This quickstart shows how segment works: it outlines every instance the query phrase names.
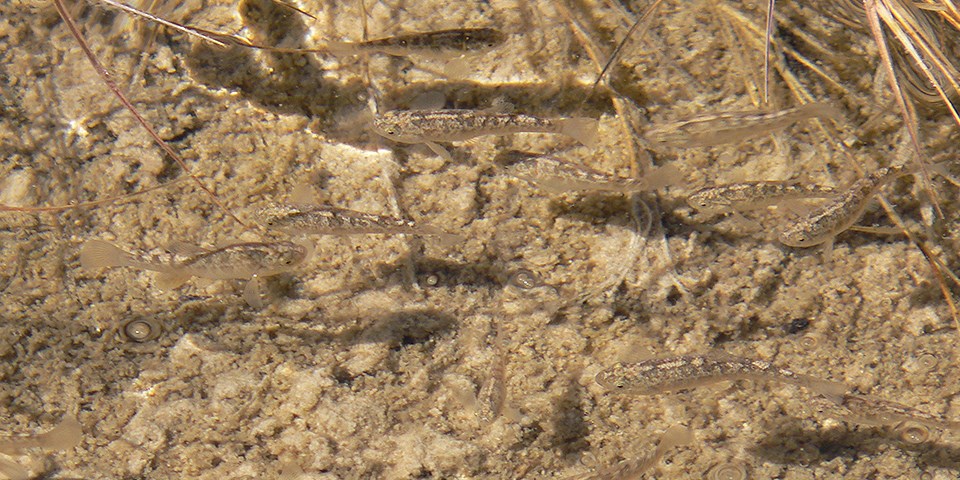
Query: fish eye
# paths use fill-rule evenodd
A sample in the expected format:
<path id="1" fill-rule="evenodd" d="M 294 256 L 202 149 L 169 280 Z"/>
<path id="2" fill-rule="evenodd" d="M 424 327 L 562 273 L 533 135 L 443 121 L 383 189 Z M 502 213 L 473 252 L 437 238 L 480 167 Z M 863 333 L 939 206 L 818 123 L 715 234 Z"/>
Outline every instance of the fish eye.
<path id="1" fill-rule="evenodd" d="M 383 128 L 384 133 L 385 133 L 390 136 L 396 136 L 400 134 L 400 132 L 398 128 L 394 126 L 387 126 Z"/>

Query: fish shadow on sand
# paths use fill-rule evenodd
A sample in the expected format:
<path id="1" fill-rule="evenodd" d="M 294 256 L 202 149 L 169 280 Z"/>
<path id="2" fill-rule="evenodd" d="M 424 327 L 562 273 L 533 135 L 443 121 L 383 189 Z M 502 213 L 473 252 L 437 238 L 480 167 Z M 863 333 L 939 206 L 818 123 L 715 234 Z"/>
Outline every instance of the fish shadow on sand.
<path id="1" fill-rule="evenodd" d="M 752 453 L 766 461 L 784 465 L 811 465 L 826 462 L 838 457 L 853 459 L 866 455 L 875 455 L 887 450 L 889 446 L 914 453 L 918 467 L 945 468 L 960 472 L 960 446 L 938 441 L 934 437 L 941 433 L 931 429 L 931 439 L 922 443 L 914 444 L 903 441 L 892 428 L 877 426 L 859 426 L 849 425 L 847 430 L 822 431 L 803 428 L 799 419 L 793 419 L 773 429 L 764 440 L 751 448 Z"/>

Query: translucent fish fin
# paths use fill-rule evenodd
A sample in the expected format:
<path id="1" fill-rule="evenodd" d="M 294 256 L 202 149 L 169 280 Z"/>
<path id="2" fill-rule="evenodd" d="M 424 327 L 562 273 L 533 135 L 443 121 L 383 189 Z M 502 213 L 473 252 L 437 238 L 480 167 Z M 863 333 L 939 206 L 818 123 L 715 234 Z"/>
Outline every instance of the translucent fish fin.
<path id="1" fill-rule="evenodd" d="M 168 271 L 157 274 L 155 281 L 157 287 L 163 290 L 172 290 L 181 286 L 191 278 L 191 275 L 178 270 Z"/>
<path id="2" fill-rule="evenodd" d="M 167 251 L 179 256 L 192 256 L 204 253 L 204 249 L 195 245 L 185 242 L 177 240 L 170 243 L 166 248 Z"/>
<path id="3" fill-rule="evenodd" d="M 785 210 L 798 217 L 807 217 L 812 210 L 812 207 L 804 203 L 802 199 L 789 199 L 780 201 L 777 207 L 783 207 Z"/>
<path id="4" fill-rule="evenodd" d="M 263 304 L 260 292 L 260 278 L 254 275 L 246 284 L 243 293 L 243 297 L 247 304 L 255 309 L 259 309 L 263 308 Z"/>
<path id="5" fill-rule="evenodd" d="M 516 111 L 516 106 L 505 97 L 495 97 L 488 108 L 483 110 L 486 111 L 496 113 L 512 113 Z"/>
<path id="6" fill-rule="evenodd" d="M 360 53 L 360 49 L 356 43 L 337 41 L 330 41 L 325 44 L 323 48 L 332 55 L 340 57 L 357 55 Z"/>
<path id="7" fill-rule="evenodd" d="M 835 398 L 840 397 L 850 391 L 850 387 L 844 383 L 822 379 L 806 375 L 797 375 L 797 379 L 796 383 L 800 386 L 808 389 L 816 393 L 824 396 L 828 398 Z"/>
<path id="8" fill-rule="evenodd" d="M 443 247 L 450 247 L 464 241 L 465 237 L 459 234 L 447 232 L 433 226 L 424 226 L 422 234 L 435 237 L 437 240 L 439 245 Z"/>
<path id="9" fill-rule="evenodd" d="M 429 142 L 424 142 L 426 146 L 430 148 L 434 153 L 440 156 L 445 160 L 449 162 L 453 162 L 453 157 L 447 149 L 440 145 L 436 143 L 427 141 Z"/>
<path id="10" fill-rule="evenodd" d="M 460 79 L 468 77 L 472 71 L 470 62 L 469 62 L 467 57 L 462 56 L 451 59 L 444 63 L 443 68 L 443 75 L 449 79 Z"/>
<path id="11" fill-rule="evenodd" d="M 643 177 L 646 185 L 646 190 L 656 190 L 671 186 L 682 184 L 684 178 L 681 170 L 673 164 L 668 164 L 654 169 Z"/>
<path id="12" fill-rule="evenodd" d="M 841 110 L 831 103 L 825 102 L 815 102 L 811 103 L 805 104 L 796 109 L 811 118 L 829 119 L 838 122 L 842 122 L 845 118 L 845 116 Z"/>
<path id="13" fill-rule="evenodd" d="M 930 165 L 931 171 L 943 177 L 955 186 L 960 186 L 960 180 L 949 171 L 949 167 L 952 161 L 945 161 Z"/>
<path id="14" fill-rule="evenodd" d="M 410 109 L 427 110 L 434 110 L 443 109 L 446 103 L 446 96 L 443 92 L 437 91 L 428 91 L 416 96 L 410 103 Z"/>
<path id="15" fill-rule="evenodd" d="M 823 245 L 822 252 L 823 260 L 827 265 L 832 265 L 833 256 L 834 250 L 834 239 L 830 237 Z"/>
<path id="16" fill-rule="evenodd" d="M 896 235 L 903 234 L 903 230 L 898 227 L 865 226 L 859 225 L 854 225 L 849 228 L 849 230 L 878 235 Z"/>
<path id="17" fill-rule="evenodd" d="M 310 240 L 306 239 L 297 239 L 292 241 L 305 249 L 305 254 L 303 259 L 300 263 L 300 265 L 304 264 L 309 261 L 316 252 L 316 243 Z"/>
<path id="18" fill-rule="evenodd" d="M 317 204 L 316 197 L 317 199 L 316 193 L 313 187 L 306 183 L 298 183 L 291 192 L 289 200 L 291 204 L 309 205 L 313 205 Z"/>
<path id="19" fill-rule="evenodd" d="M 38 439 L 42 442 L 42 448 L 53 451 L 60 451 L 71 450 L 79 444 L 82 436 L 82 427 L 75 417 L 69 415 L 64 417 L 60 424 L 56 427 L 48 432 L 38 435 Z"/>
<path id="20" fill-rule="evenodd" d="M 674 425 L 669 428 L 662 434 L 658 448 L 668 449 L 676 447 L 689 445 L 695 441 L 695 437 L 692 430 L 687 427 L 679 425 Z"/>
<path id="21" fill-rule="evenodd" d="M 596 147 L 599 124 L 597 119 L 582 117 L 583 118 L 556 119 L 556 123 L 560 129 L 558 133 L 566 135 L 576 140 L 585 146 L 591 147 Z"/>
<path id="22" fill-rule="evenodd" d="M 80 252 L 80 263 L 82 268 L 88 270 L 109 267 L 119 267 L 132 265 L 131 255 L 111 243 L 101 240 L 91 240 L 84 243 Z"/>
<path id="23" fill-rule="evenodd" d="M 12 480 L 28 480 L 30 478 L 30 472 L 15 462 L 4 457 L 0 457 L 0 473 L 7 476 Z"/>
<path id="24" fill-rule="evenodd" d="M 548 178 L 521 177 L 516 177 L 527 181 L 543 192 L 549 195 L 559 195 L 567 193 L 572 190 L 568 182 L 560 180 Z"/>
<path id="25" fill-rule="evenodd" d="M 763 231 L 763 225 L 758 221 L 747 217 L 737 210 L 730 210 L 728 213 L 733 221 L 739 223 L 744 231 Z"/>

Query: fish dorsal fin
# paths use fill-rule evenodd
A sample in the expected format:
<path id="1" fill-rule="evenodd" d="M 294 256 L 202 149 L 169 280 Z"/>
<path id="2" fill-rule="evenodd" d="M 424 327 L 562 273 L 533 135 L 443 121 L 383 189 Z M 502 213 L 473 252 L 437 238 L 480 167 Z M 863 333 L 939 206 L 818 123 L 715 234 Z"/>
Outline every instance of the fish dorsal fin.
<path id="1" fill-rule="evenodd" d="M 191 244 L 177 240 L 172 242 L 167 246 L 166 250 L 174 255 L 183 256 L 193 256 L 204 252 L 205 250 L 193 244 Z"/>
<path id="2" fill-rule="evenodd" d="M 508 114 L 516 112 L 516 106 L 506 98 L 501 96 L 494 98 L 490 105 L 481 111 L 489 113 L 495 113 Z"/>
<path id="3" fill-rule="evenodd" d="M 313 187 L 305 183 L 300 183 L 294 187 L 290 194 L 290 203 L 294 204 L 309 205 L 313 205 L 318 204 L 316 200 L 317 196 Z"/>
<path id="4" fill-rule="evenodd" d="M 418 110 L 432 110 L 443 109 L 446 104 L 446 97 L 444 93 L 439 91 L 427 91 L 414 98 L 410 103 L 410 108 Z"/>

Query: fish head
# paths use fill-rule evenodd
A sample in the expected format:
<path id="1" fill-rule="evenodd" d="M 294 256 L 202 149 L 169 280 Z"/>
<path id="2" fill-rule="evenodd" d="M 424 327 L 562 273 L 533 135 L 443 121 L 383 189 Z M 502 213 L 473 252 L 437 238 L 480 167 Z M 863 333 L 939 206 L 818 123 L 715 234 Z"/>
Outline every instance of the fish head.
<path id="1" fill-rule="evenodd" d="M 596 375 L 595 380 L 599 385 L 608 391 L 623 391 L 627 388 L 622 375 L 618 375 L 617 366 L 601 371 Z"/>
<path id="2" fill-rule="evenodd" d="M 425 140 L 419 135 L 405 127 L 404 123 L 410 124 L 410 121 L 394 112 L 386 112 L 375 117 L 373 121 L 373 128 L 376 133 L 386 138 L 397 142 L 406 143 L 421 143 Z"/>
<path id="3" fill-rule="evenodd" d="M 284 204 L 272 204 L 258 209 L 253 212 L 254 220 L 261 225 L 270 229 L 285 230 L 292 227 L 291 223 L 296 216 L 301 212 L 296 206 Z"/>
<path id="4" fill-rule="evenodd" d="M 790 227 L 782 231 L 778 237 L 778 239 L 781 243 L 790 247 L 801 248 L 806 248 L 815 246 L 826 242 L 829 238 L 827 237 L 815 235 L 803 228 L 798 228 L 798 225 L 791 225 Z"/>
<path id="5" fill-rule="evenodd" d="M 499 30 L 491 28 L 479 28 L 470 33 L 471 41 L 464 42 L 467 44 L 473 46 L 474 49 L 491 49 L 499 46 L 506 42 L 507 36 Z"/>
<path id="6" fill-rule="evenodd" d="M 304 262 L 310 254 L 308 246 L 293 242 L 285 241 L 270 244 L 263 260 L 263 267 L 259 274 L 263 275 L 267 275 L 279 273 L 286 271 Z"/>
<path id="7" fill-rule="evenodd" d="M 699 191 L 701 192 L 696 192 L 687 197 L 687 204 L 698 211 L 706 213 L 714 213 L 722 210 L 721 202 L 714 198 L 711 198 L 708 192 Z"/>

